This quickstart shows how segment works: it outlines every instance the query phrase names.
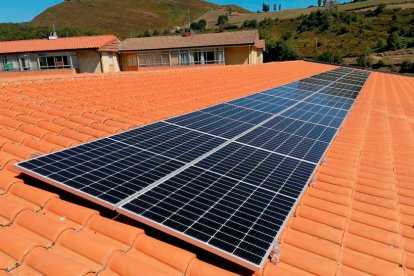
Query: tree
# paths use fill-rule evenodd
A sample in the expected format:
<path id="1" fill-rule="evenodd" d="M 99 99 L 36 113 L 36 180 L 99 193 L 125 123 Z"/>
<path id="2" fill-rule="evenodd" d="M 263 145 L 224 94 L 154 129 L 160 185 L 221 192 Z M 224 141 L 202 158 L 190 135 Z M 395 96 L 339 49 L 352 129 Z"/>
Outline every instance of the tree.
<path id="1" fill-rule="evenodd" d="M 231 15 L 233 11 L 231 7 L 230 6 L 227 10 L 227 14 L 230 15 Z"/>
<path id="2" fill-rule="evenodd" d="M 273 10 L 276 11 L 277 11 L 277 6 L 278 8 L 277 3 L 274 3 L 273 6 Z"/>
<path id="3" fill-rule="evenodd" d="M 287 45 L 286 41 L 282 40 L 279 40 L 275 42 L 273 40 L 269 40 L 266 46 L 266 52 L 265 50 L 264 57 L 265 61 L 269 62 L 274 61 L 278 61 L 295 60 L 299 58 L 300 56 Z"/>
<path id="4" fill-rule="evenodd" d="M 246 28 L 257 28 L 258 23 L 256 19 L 251 19 L 253 20 L 245 20 L 243 24 L 243 27 Z"/>
<path id="5" fill-rule="evenodd" d="M 322 5 L 322 0 L 318 0 L 318 7 L 321 7 Z"/>
<path id="6" fill-rule="evenodd" d="M 332 23 L 332 19 L 330 13 L 327 11 L 316 10 L 318 11 L 312 12 L 307 16 L 305 16 L 298 29 L 301 32 L 310 31 L 316 29 L 323 31 L 323 30 L 327 30 L 331 27 Z"/>
<path id="7" fill-rule="evenodd" d="M 414 71 L 414 67 L 413 63 L 409 60 L 404 60 L 401 65 L 401 67 L 400 72 L 403 73 L 413 73 Z"/>
<path id="8" fill-rule="evenodd" d="M 151 35 L 150 30 L 149 32 L 148 30 L 144 32 L 142 36 L 145 37 L 151 37 Z"/>
<path id="9" fill-rule="evenodd" d="M 262 8 L 263 12 L 269 12 L 270 9 L 269 4 L 263 3 L 262 4 Z"/>
<path id="10" fill-rule="evenodd" d="M 287 31 L 283 33 L 281 38 L 283 39 L 281 40 L 285 40 L 285 41 L 291 38 L 292 37 L 292 33 Z"/>
<path id="11" fill-rule="evenodd" d="M 157 30 L 154 30 L 153 32 L 153 36 L 159 36 L 160 34 L 161 33 Z"/>
<path id="12" fill-rule="evenodd" d="M 279 11 L 281 11 L 282 7 L 281 3 L 280 5 L 279 3 Z"/>
<path id="13" fill-rule="evenodd" d="M 384 12 L 385 8 L 386 7 L 384 3 L 380 3 L 382 4 L 379 4 L 375 10 L 374 9 L 373 14 L 374 16 L 378 16 L 380 14 Z"/>
<path id="14" fill-rule="evenodd" d="M 192 22 L 190 25 L 190 29 L 196 31 L 204 31 L 206 29 L 207 21 L 204 19 L 202 19 L 197 22 Z"/>
<path id="15" fill-rule="evenodd" d="M 205 19 L 201 19 L 200 21 L 199 19 L 198 26 L 199 30 L 205 30 L 207 25 L 207 21 Z"/>
<path id="16" fill-rule="evenodd" d="M 228 23 L 228 16 L 226 15 L 220 15 L 217 20 L 217 25 L 223 26 Z"/>
<path id="17" fill-rule="evenodd" d="M 388 49 L 393 50 L 397 50 L 405 47 L 405 45 L 403 41 L 400 36 L 399 36 L 397 32 L 391 32 L 393 33 L 389 34 L 387 41 Z"/>
<path id="18" fill-rule="evenodd" d="M 339 54 L 331 52 L 332 51 L 326 51 L 322 53 L 317 57 L 317 60 L 324 62 L 335 64 L 339 64 L 342 63 L 342 58 Z"/>
<path id="19" fill-rule="evenodd" d="M 369 56 L 369 53 L 361 53 L 357 58 L 357 65 L 360 67 L 366 68 L 371 67 L 372 63 Z"/>

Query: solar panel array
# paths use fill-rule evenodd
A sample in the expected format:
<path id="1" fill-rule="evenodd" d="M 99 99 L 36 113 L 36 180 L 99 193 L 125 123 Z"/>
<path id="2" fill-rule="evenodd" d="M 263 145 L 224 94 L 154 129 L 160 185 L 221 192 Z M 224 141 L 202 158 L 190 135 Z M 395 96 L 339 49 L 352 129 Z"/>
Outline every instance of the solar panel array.
<path id="1" fill-rule="evenodd" d="M 159 122 L 17 164 L 21 171 L 84 197 L 191 242 L 252 269 L 260 268 L 264 263 L 282 226 L 337 132 L 369 75 L 366 71 L 338 68 L 312 77 L 184 115 Z"/>

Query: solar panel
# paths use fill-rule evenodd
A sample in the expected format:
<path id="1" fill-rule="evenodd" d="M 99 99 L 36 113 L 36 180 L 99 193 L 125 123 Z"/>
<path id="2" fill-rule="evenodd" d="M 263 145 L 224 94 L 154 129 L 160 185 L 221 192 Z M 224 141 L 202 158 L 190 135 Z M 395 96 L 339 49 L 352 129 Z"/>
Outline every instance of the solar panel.
<path id="1" fill-rule="evenodd" d="M 261 189 L 226 176 L 196 167 L 190 167 L 151 190 L 127 203 L 120 208 L 120 212 L 134 218 L 153 225 L 161 229 L 168 229 L 172 234 L 191 241 L 220 255 L 231 256 L 232 261 L 249 265 L 254 268 L 261 266 L 266 258 L 278 232 L 295 203 L 295 199 L 283 195 L 279 193 Z"/>
<path id="2" fill-rule="evenodd" d="M 289 99 L 278 97 L 274 97 L 266 95 L 265 94 L 261 95 L 256 94 L 256 95 L 249 96 L 245 98 L 239 99 L 229 102 L 229 104 L 242 107 L 271 114 L 275 114 L 280 112 L 284 110 L 288 107 L 296 103 L 296 101 Z"/>
<path id="3" fill-rule="evenodd" d="M 317 93 L 314 93 L 313 95 L 306 99 L 306 102 L 324 106 L 336 108 L 346 110 L 350 110 L 354 102 L 354 99 L 352 99 L 330 95 Z"/>
<path id="4" fill-rule="evenodd" d="M 340 109 L 323 106 L 303 102 L 288 110 L 280 114 L 280 116 L 296 119 L 301 121 L 308 122 L 334 128 L 339 128 L 347 114 L 348 111 Z"/>
<path id="5" fill-rule="evenodd" d="M 247 144 L 262 148 L 270 151 L 282 154 L 311 162 L 317 163 L 327 148 L 331 140 L 336 133 L 336 129 L 332 128 L 290 119 L 291 118 L 278 118 L 273 119 L 278 123 L 271 122 L 248 133 L 237 140 L 238 142 Z"/>
<path id="6" fill-rule="evenodd" d="M 320 90 L 324 88 L 324 85 L 320 85 L 308 83 L 307 82 L 297 81 L 298 82 L 294 82 L 287 85 L 285 86 L 287 87 L 310 92 L 315 92 Z"/>
<path id="7" fill-rule="evenodd" d="M 102 205 L 112 208 L 124 200 L 173 172 L 225 142 L 223 139 L 182 128 L 162 122 L 160 122 L 72 148 L 52 154 L 39 157 L 26 162 L 18 163 L 19 167 L 35 177 L 39 177 L 47 182 L 75 193 Z"/>
<path id="8" fill-rule="evenodd" d="M 284 86 L 283 86 L 265 91 L 258 94 L 263 94 L 277 97 L 290 99 L 295 100 L 301 100 L 313 94 L 311 93 L 313 92 L 309 92 L 296 89 Z"/>
<path id="9" fill-rule="evenodd" d="M 207 249 L 256 271 L 263 265 L 285 221 L 348 113 L 369 74 L 346 68 L 339 68 L 309 78 L 187 114 L 111 136 L 106 138 L 16 164 L 21 171 L 108 207 Z"/>

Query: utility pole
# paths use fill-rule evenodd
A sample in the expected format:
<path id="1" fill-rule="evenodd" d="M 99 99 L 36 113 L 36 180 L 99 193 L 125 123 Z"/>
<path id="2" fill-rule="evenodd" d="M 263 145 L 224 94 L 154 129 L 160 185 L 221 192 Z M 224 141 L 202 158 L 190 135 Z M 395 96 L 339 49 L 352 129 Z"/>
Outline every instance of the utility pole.
<path id="1" fill-rule="evenodd" d="M 189 27 L 190 29 L 191 22 L 191 18 L 190 9 L 188 9 L 188 18 L 189 22 L 188 20 Z"/>

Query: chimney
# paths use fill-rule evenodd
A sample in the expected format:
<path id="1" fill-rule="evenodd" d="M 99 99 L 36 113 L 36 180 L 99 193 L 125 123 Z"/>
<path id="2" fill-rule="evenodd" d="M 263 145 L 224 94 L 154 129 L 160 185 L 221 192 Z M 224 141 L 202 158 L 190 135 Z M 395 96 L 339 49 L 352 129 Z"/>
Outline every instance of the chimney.
<path id="1" fill-rule="evenodd" d="M 58 38 L 57 32 L 56 31 L 54 23 L 53 26 L 53 31 L 48 38 L 50 40 L 54 40 Z"/>

